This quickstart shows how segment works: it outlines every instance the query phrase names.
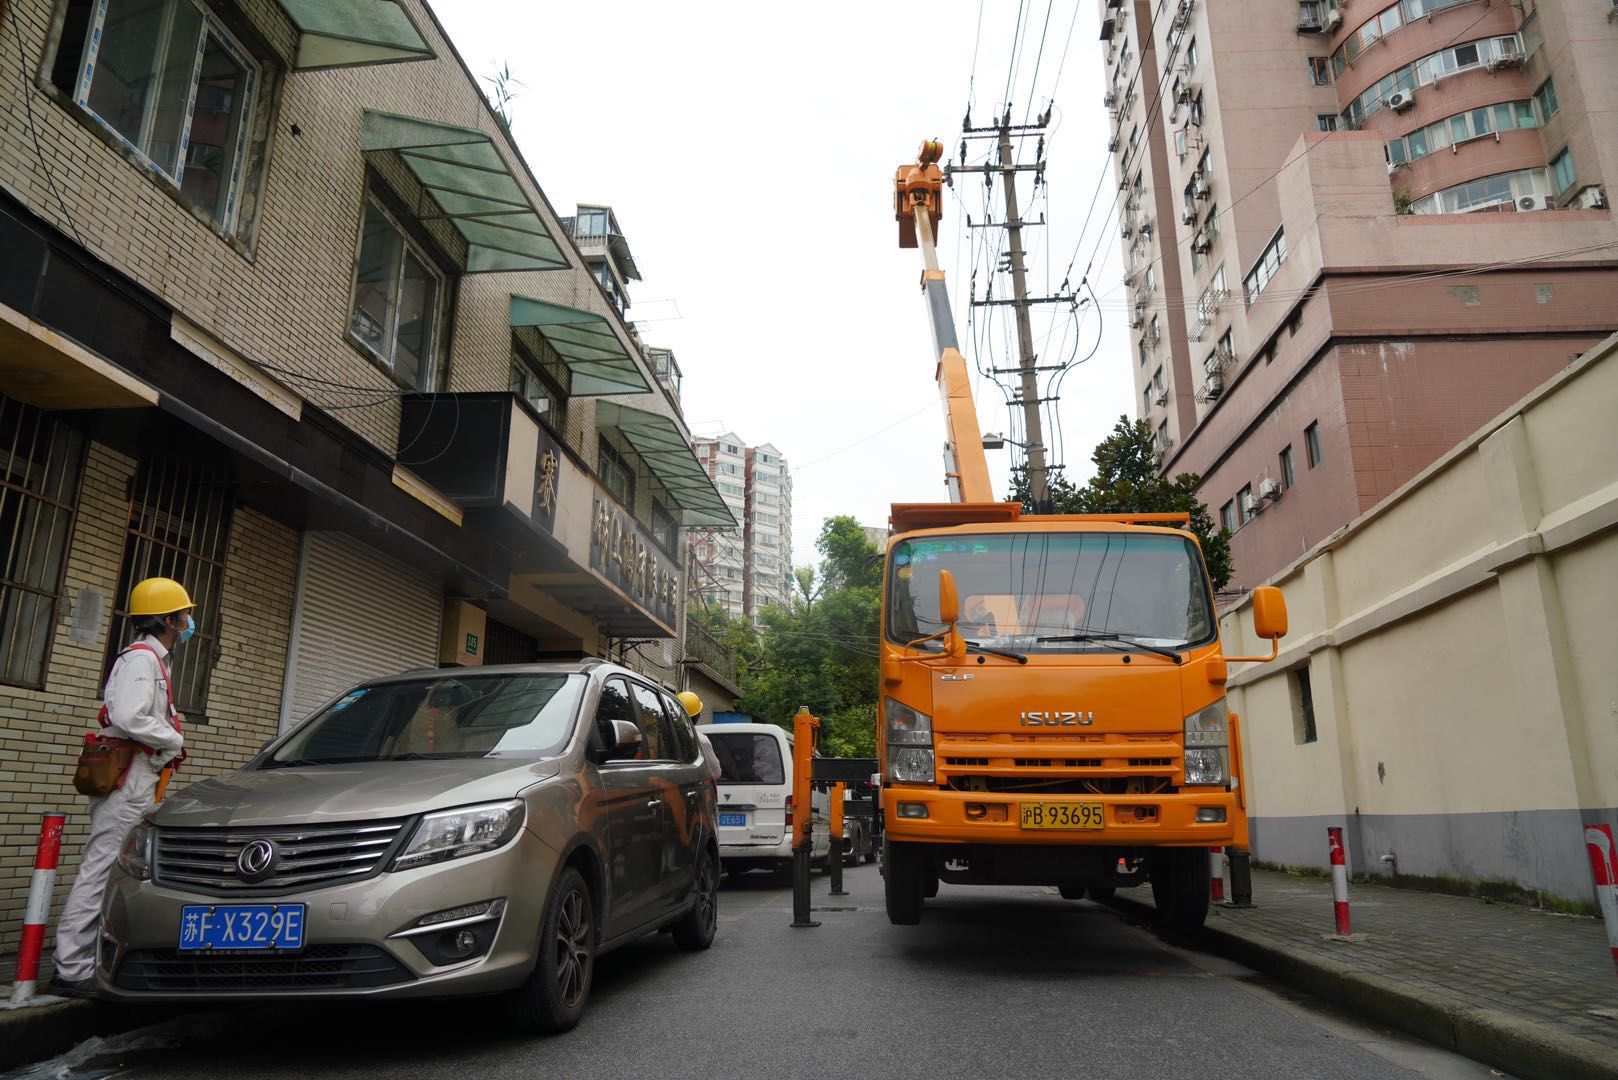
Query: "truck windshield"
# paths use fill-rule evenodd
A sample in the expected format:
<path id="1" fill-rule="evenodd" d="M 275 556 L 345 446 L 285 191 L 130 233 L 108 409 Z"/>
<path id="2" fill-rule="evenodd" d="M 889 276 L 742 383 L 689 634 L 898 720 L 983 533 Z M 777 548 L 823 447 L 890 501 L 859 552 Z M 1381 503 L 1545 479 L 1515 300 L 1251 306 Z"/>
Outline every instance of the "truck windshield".
<path id="1" fill-rule="evenodd" d="M 465 675 L 456 674 L 380 683 L 353 689 L 310 719 L 256 767 L 271 768 L 374 761 L 502 755 L 549 756 L 560 752 L 570 737 L 586 677 L 578 674 L 540 674 Z"/>
<path id="2" fill-rule="evenodd" d="M 944 630 L 939 621 L 939 571 L 949 569 L 956 582 L 960 612 L 959 631 L 966 639 L 987 647 L 1032 653 L 1116 651 L 1131 645 L 1183 648 L 1211 641 L 1214 634 L 1211 598 L 1200 553 L 1189 539 L 1172 534 L 1124 532 L 1052 533 L 921 536 L 897 542 L 890 551 L 887 587 L 887 635 L 901 645 Z"/>

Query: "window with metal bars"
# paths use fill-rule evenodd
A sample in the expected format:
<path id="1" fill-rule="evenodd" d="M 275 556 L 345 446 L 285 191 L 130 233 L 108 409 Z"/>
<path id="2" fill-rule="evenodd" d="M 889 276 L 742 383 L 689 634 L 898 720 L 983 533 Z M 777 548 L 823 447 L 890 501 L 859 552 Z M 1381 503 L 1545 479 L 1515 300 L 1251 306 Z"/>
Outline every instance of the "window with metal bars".
<path id="1" fill-rule="evenodd" d="M 36 408 L 0 396 L 0 558 L 0 683 L 38 689 L 43 687 L 79 490 L 86 445 L 83 435 Z"/>
<path id="2" fill-rule="evenodd" d="M 194 615 L 197 628 L 192 640 L 173 652 L 172 684 L 177 706 L 193 723 L 204 719 L 212 668 L 219 654 L 220 601 L 233 503 L 228 475 L 199 462 L 157 459 L 142 462 L 132 482 L 125 547 L 106 664 L 109 669 L 117 651 L 129 643 L 134 631 L 126 607 L 130 590 L 139 581 L 156 576 L 180 580 L 197 606 Z"/>

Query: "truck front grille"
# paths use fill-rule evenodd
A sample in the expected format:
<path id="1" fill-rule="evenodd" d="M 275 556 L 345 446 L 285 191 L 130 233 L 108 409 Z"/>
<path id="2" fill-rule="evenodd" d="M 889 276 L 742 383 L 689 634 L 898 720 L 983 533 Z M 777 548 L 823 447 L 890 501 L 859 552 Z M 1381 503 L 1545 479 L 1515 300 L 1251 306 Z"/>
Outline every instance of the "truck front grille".
<path id="1" fill-rule="evenodd" d="M 1175 793 L 1177 789 L 1168 778 L 1148 776 L 1096 777 L 1071 778 L 1007 777 L 965 774 L 949 776 L 949 783 L 952 790 L 998 794 L 1060 795 L 1158 795 Z"/>
<path id="2" fill-rule="evenodd" d="M 1182 754 L 1177 734 L 1098 733 L 1019 735 L 949 735 L 938 739 L 939 783 L 957 791 L 1008 794 L 1095 795 L 1150 795 L 1175 793 L 1180 776 Z"/>
<path id="3" fill-rule="evenodd" d="M 392 855 L 405 820 L 298 826 L 191 828 L 159 828 L 156 832 L 153 876 L 156 883 L 204 893 L 270 895 L 366 878 L 378 872 Z M 243 880 L 236 864 L 243 848 L 254 840 L 268 840 L 276 850 L 273 872 L 255 883 Z"/>

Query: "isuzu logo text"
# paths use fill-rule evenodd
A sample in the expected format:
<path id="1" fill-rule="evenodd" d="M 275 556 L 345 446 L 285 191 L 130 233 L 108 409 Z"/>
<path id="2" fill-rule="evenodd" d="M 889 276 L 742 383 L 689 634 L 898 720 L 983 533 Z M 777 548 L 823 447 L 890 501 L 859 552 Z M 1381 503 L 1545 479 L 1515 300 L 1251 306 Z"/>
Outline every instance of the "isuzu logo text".
<path id="1" fill-rule="evenodd" d="M 1024 726 L 1068 727 L 1075 726 L 1088 726 L 1094 723 L 1094 713 L 1079 711 L 1056 711 L 1024 711 L 1020 713 L 1020 723 Z"/>

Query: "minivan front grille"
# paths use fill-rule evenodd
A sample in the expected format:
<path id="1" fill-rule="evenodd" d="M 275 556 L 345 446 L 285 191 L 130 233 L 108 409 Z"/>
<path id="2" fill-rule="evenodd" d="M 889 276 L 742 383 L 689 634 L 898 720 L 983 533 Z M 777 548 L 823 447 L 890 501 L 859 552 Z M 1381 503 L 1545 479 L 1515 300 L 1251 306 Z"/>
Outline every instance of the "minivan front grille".
<path id="1" fill-rule="evenodd" d="M 372 945 L 315 945 L 298 954 L 222 955 L 201 955 L 168 950 L 131 950 L 120 966 L 112 982 L 121 989 L 152 992 L 192 992 L 345 989 L 382 986 L 411 980 L 411 974 L 395 957 Z"/>
<path id="2" fill-rule="evenodd" d="M 253 893 L 266 895 L 362 879 L 379 871 L 400 841 L 405 819 L 391 821 L 298 826 L 191 828 L 158 827 L 155 837 L 153 878 L 159 884 L 218 894 Z M 244 880 L 237 864 L 243 848 L 257 839 L 269 841 L 275 849 L 272 871 L 259 881 Z"/>

